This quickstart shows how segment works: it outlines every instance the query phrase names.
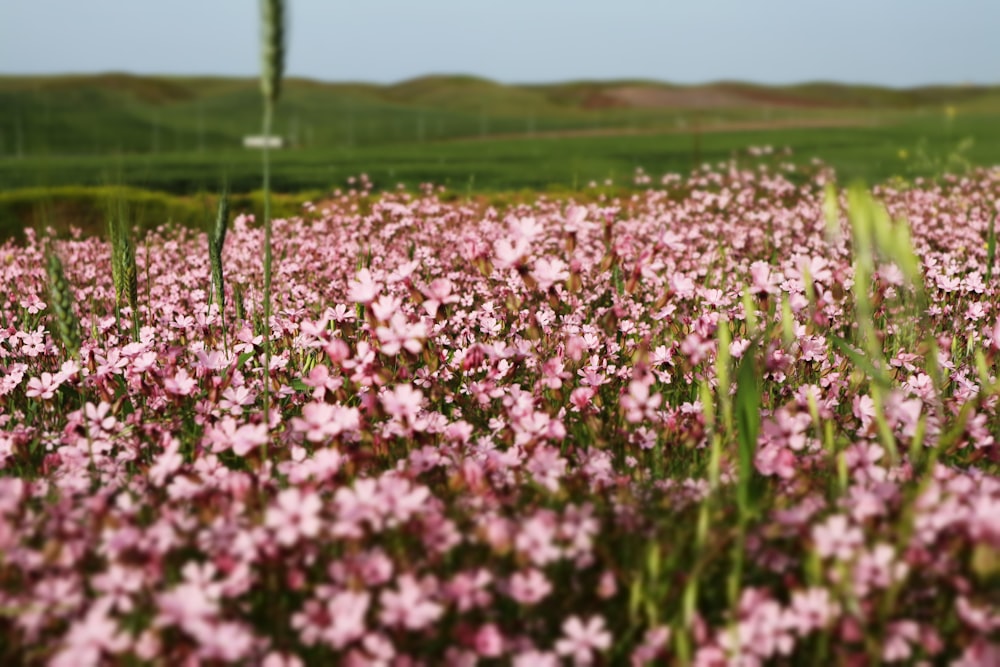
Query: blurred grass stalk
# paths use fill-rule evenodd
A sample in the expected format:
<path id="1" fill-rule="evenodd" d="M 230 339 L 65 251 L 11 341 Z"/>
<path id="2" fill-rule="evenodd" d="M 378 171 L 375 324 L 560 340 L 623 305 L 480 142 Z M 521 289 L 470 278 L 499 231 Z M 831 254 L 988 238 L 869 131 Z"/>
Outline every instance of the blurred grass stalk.
<path id="1" fill-rule="evenodd" d="M 224 277 L 222 254 L 230 219 L 228 191 L 225 187 L 219 201 L 214 228 L 209 236 L 209 251 L 212 279 L 212 289 L 209 294 L 210 303 L 213 295 L 218 306 L 220 319 L 222 325 L 224 345 L 228 354 L 228 338 L 225 323 L 225 300 Z"/>
<path id="2" fill-rule="evenodd" d="M 116 324 L 120 326 L 121 312 L 124 305 L 129 308 L 131 319 L 131 331 L 134 342 L 139 340 L 138 276 L 135 246 L 128 220 L 128 211 L 123 200 L 119 199 L 114 205 L 108 221 L 108 232 L 111 245 L 111 257 L 112 275 L 115 292 L 115 308 Z"/>
<path id="3" fill-rule="evenodd" d="M 48 252 L 47 265 L 47 272 L 50 302 L 58 336 L 69 356 L 76 357 L 80 351 L 81 338 L 79 321 L 73 309 L 75 299 L 73 289 L 65 277 L 63 265 L 56 251 L 50 247 Z"/>
<path id="4" fill-rule="evenodd" d="M 265 357 L 263 407 L 265 428 L 270 428 L 270 384 L 271 338 L 270 324 L 272 304 L 272 226 L 270 206 L 270 153 L 268 145 L 273 123 L 274 108 L 280 96 L 281 83 L 285 60 L 285 8 L 283 0 L 261 0 L 262 14 L 262 50 L 261 89 L 263 100 L 263 135 L 265 139 L 262 151 L 264 203 L 264 332 L 264 351 Z M 263 448 L 263 459 L 267 461 L 268 445 L 265 441 Z"/>
<path id="5" fill-rule="evenodd" d="M 929 400 L 925 400 L 907 452 L 915 482 L 907 491 L 893 539 L 897 553 L 905 549 L 910 542 L 917 513 L 917 503 L 932 479 L 932 472 L 941 455 L 956 446 L 977 403 L 997 390 L 996 384 L 987 380 L 989 373 L 981 353 L 977 351 L 977 369 L 981 379 L 979 394 L 963 405 L 949 428 L 932 442 L 927 441 L 928 410 L 944 418 L 944 378 L 939 358 L 939 347 L 928 312 L 929 303 L 920 267 L 907 222 L 903 219 L 893 221 L 884 206 L 863 187 L 855 186 L 848 191 L 848 216 L 852 232 L 854 264 L 854 294 L 858 329 L 856 342 L 866 354 L 861 355 L 844 341 L 833 340 L 867 377 L 874 404 L 878 438 L 890 454 L 889 466 L 899 466 L 900 459 L 895 435 L 885 413 L 885 395 L 895 388 L 885 362 L 885 344 L 890 338 L 888 320 L 881 335 L 876 326 L 875 311 L 869 292 L 874 280 L 877 266 L 894 265 L 902 273 L 903 281 L 898 293 L 900 312 L 906 320 L 892 336 L 900 347 L 918 351 L 923 361 L 924 372 L 931 378 L 934 391 Z M 879 605 L 876 633 L 884 638 L 894 614 L 898 595 L 906 580 L 905 576 L 893 581 Z M 992 276 L 992 267 L 995 256 L 995 216 L 987 231 L 987 275 Z M 838 226 L 836 194 L 832 187 L 827 192 L 825 208 L 830 226 Z M 870 657 L 877 662 L 881 656 L 881 642 L 869 641 Z"/>

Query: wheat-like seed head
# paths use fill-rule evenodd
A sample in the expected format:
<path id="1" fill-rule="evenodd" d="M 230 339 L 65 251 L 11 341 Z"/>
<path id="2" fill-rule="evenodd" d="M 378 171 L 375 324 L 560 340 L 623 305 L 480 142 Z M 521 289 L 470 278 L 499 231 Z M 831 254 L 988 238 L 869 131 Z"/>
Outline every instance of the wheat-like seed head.
<path id="1" fill-rule="evenodd" d="M 132 311 L 134 317 L 137 312 L 138 282 L 135 248 L 127 232 L 123 232 L 120 237 L 121 239 L 121 257 L 120 262 L 122 273 L 122 280 L 123 290 L 127 299 L 128 304 Z"/>
<path id="2" fill-rule="evenodd" d="M 264 98 L 272 104 L 279 99 L 281 82 L 284 69 L 285 51 L 285 9 L 283 0 L 262 0 L 262 59 L 261 88 Z"/>
<path id="3" fill-rule="evenodd" d="M 74 356 L 78 353 L 80 346 L 80 329 L 79 322 L 73 310 L 74 294 L 72 289 L 65 277 L 61 261 L 55 252 L 49 251 L 47 265 L 48 283 L 51 306 L 59 336 L 66 350 Z"/>
<path id="4" fill-rule="evenodd" d="M 224 308 L 225 303 L 223 273 L 222 252 L 229 222 L 229 211 L 228 194 L 224 191 L 220 199 L 215 227 L 209 241 L 209 249 L 211 268 L 216 298 L 221 312 Z"/>
<path id="5" fill-rule="evenodd" d="M 229 223 L 229 209 L 228 192 L 224 190 L 220 199 L 217 211 L 217 216 L 211 242 L 215 246 L 221 251 L 223 246 L 228 229 Z"/>
<path id="6" fill-rule="evenodd" d="M 108 227 L 109 239 L 111 246 L 111 260 L 112 276 L 115 293 L 115 303 L 119 307 L 123 297 L 124 291 L 121 245 L 121 232 L 120 223 L 117 218 L 111 218 L 108 222 Z"/>

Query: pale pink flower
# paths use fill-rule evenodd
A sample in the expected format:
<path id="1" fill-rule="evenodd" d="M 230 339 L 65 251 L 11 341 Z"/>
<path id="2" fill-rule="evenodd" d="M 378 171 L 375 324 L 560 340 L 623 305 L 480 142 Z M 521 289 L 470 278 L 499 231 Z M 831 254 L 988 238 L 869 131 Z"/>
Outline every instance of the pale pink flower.
<path id="1" fill-rule="evenodd" d="M 541 566 L 556 560 L 561 556 L 561 550 L 555 542 L 557 535 L 557 519 L 553 511 L 542 509 L 524 521 L 516 535 L 514 544 L 517 551 L 528 558 L 533 564 Z"/>
<path id="2" fill-rule="evenodd" d="M 515 240 L 507 239 L 500 239 L 494 243 L 495 258 L 494 263 L 498 269 L 507 269 L 519 265 L 530 248 L 530 244 L 528 240 L 523 238 L 519 238 Z"/>
<path id="3" fill-rule="evenodd" d="M 29 379 L 25 393 L 26 397 L 39 398 L 43 400 L 48 400 L 54 397 L 55 391 L 59 388 L 61 381 L 58 377 L 48 372 L 43 372 L 39 378 L 34 377 Z"/>
<path id="4" fill-rule="evenodd" d="M 414 422 L 422 407 L 424 400 L 424 393 L 408 384 L 400 384 L 391 389 L 387 389 L 381 396 L 381 401 L 385 410 L 390 416 L 402 421 Z"/>
<path id="5" fill-rule="evenodd" d="M 839 514 L 829 517 L 824 523 L 814 526 L 812 530 L 812 536 L 818 553 L 823 557 L 831 557 L 840 560 L 848 560 L 855 554 L 863 542 L 863 535 L 860 528 L 851 525 L 847 517 Z"/>
<path id="6" fill-rule="evenodd" d="M 373 302 L 380 290 L 380 286 L 375 281 L 369 268 L 363 268 L 358 273 L 355 279 L 349 282 L 348 287 L 348 300 L 355 303 L 368 303 Z"/>
<path id="7" fill-rule="evenodd" d="M 102 658 L 121 653 L 128 649 L 131 643 L 126 633 L 108 614 L 111 604 L 109 600 L 103 599 L 93 604 L 84 618 L 72 624 L 65 638 L 63 646 L 49 664 L 61 667 L 78 667 L 91 664 L 96 665 L 103 662 Z"/>
<path id="8" fill-rule="evenodd" d="M 331 623 L 322 633 L 322 638 L 335 649 L 341 649 L 350 643 L 363 637 L 367 633 L 366 616 L 370 606 L 371 596 L 367 591 L 343 591 L 332 596 L 327 603 L 327 613 Z"/>
<path id="9" fill-rule="evenodd" d="M 543 573 L 537 569 L 532 568 L 525 571 L 514 573 L 509 580 L 506 593 L 514 600 L 523 605 L 534 605 L 549 595 L 553 591 L 553 586 Z"/>
<path id="10" fill-rule="evenodd" d="M 189 376 L 186 369 L 180 368 L 172 378 L 166 378 L 164 381 L 164 389 L 169 393 L 181 396 L 188 396 L 192 394 L 197 384 L 196 380 Z"/>
<path id="11" fill-rule="evenodd" d="M 754 465 L 758 472 L 765 476 L 777 476 L 783 479 L 790 479 L 796 475 L 796 458 L 794 453 L 782 445 L 769 443 L 758 448 L 754 458 Z"/>
<path id="12" fill-rule="evenodd" d="M 291 423 L 293 429 L 304 433 L 307 440 L 315 443 L 319 443 L 345 432 L 356 432 L 360 427 L 360 413 L 357 408 L 318 402 L 311 402 L 303 405 L 302 418 L 292 418 Z"/>
<path id="13" fill-rule="evenodd" d="M 604 618 L 599 615 L 592 616 L 584 622 L 578 616 L 574 615 L 564 621 L 562 626 L 563 638 L 556 641 L 555 648 L 556 652 L 560 655 L 571 657 L 575 666 L 582 667 L 592 664 L 597 653 L 610 648 L 612 637 L 606 628 Z"/>
<path id="14" fill-rule="evenodd" d="M 532 276 L 538 284 L 538 288 L 542 291 L 546 291 L 555 284 L 562 282 L 569 278 L 568 265 L 563 261 L 557 258 L 542 257 L 536 260 L 534 267 L 531 272 Z"/>
<path id="15" fill-rule="evenodd" d="M 381 322 L 389 320 L 392 315 L 400 311 L 402 304 L 402 299 L 388 294 L 383 294 L 369 305 L 376 320 Z"/>
<path id="16" fill-rule="evenodd" d="M 558 656 L 550 651 L 541 651 L 534 649 L 528 649 L 515 654 L 512 660 L 512 667 L 561 667 L 562 663 Z"/>
<path id="17" fill-rule="evenodd" d="M 433 601 L 413 575 L 406 573 L 398 578 L 396 590 L 384 590 L 379 596 L 380 608 L 379 619 L 386 627 L 402 627 L 409 630 L 421 630 L 440 618 L 444 611 L 443 606 Z"/>
<path id="18" fill-rule="evenodd" d="M 756 261 L 751 264 L 750 269 L 752 284 L 751 291 L 756 294 L 772 294 L 776 293 L 776 286 L 779 279 L 771 274 L 771 265 L 763 261 Z"/>
<path id="19" fill-rule="evenodd" d="M 240 456 L 244 456 L 254 449 L 258 447 L 262 446 L 268 442 L 268 434 L 267 425 L 263 424 L 243 424 L 236 429 L 232 434 L 230 441 L 231 448 L 234 453 Z"/>
<path id="20" fill-rule="evenodd" d="M 826 588 L 813 587 L 808 589 L 795 591 L 792 595 L 790 607 L 787 613 L 787 622 L 790 627 L 803 637 L 813 632 L 827 627 L 839 615 L 839 606 L 834 600 Z"/>
<path id="21" fill-rule="evenodd" d="M 300 489 L 293 487 L 281 491 L 275 500 L 275 503 L 268 508 L 265 517 L 265 525 L 273 531 L 279 544 L 289 547 L 302 538 L 313 538 L 318 535 L 322 525 L 320 514 L 322 502 L 316 493 L 309 492 L 303 493 Z"/>
<path id="22" fill-rule="evenodd" d="M 431 318 L 436 318 L 439 307 L 443 305 L 457 303 L 459 299 L 458 295 L 453 293 L 454 284 L 448 278 L 437 278 L 422 292 L 427 299 L 423 302 L 422 306 Z"/>
<path id="23" fill-rule="evenodd" d="M 460 612 L 466 612 L 472 609 L 488 606 L 493 599 L 487 588 L 493 581 L 492 575 L 485 569 L 481 568 L 477 570 L 457 573 L 444 587 L 445 595 L 452 601 Z"/>
<path id="24" fill-rule="evenodd" d="M 376 334 L 380 342 L 380 351 L 384 354 L 391 356 L 398 354 L 401 348 L 413 354 L 418 354 L 422 348 L 423 341 L 427 336 L 427 329 L 423 322 L 410 322 L 402 312 L 396 312 L 391 317 L 387 326 L 380 326 L 376 328 Z"/>
<path id="25" fill-rule="evenodd" d="M 542 224 L 533 216 L 515 218 L 508 220 L 508 226 L 514 238 L 531 241 L 542 235 L 544 228 Z"/>
<path id="26" fill-rule="evenodd" d="M 495 623 L 487 623 L 479 628 L 476 632 L 473 639 L 473 645 L 477 654 L 485 658 L 494 658 L 502 655 L 504 644 L 504 638 L 498 627 Z"/>
<path id="27" fill-rule="evenodd" d="M 260 667 L 305 667 L 303 662 L 299 657 L 294 655 L 281 653 L 277 651 L 270 651 L 262 660 Z"/>
<path id="28" fill-rule="evenodd" d="M 629 383 L 628 392 L 621 397 L 620 402 L 625 414 L 626 420 L 631 423 L 638 423 L 644 420 L 653 420 L 662 401 L 662 396 L 658 394 L 651 394 L 650 389 L 652 376 L 642 379 L 636 378 Z"/>

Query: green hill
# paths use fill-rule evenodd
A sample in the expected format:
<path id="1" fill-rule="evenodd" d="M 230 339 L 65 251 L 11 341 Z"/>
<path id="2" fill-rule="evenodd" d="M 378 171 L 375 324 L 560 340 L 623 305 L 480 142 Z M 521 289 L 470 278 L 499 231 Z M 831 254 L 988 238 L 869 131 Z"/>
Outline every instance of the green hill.
<path id="1" fill-rule="evenodd" d="M 353 174 L 367 172 L 380 188 L 431 181 L 463 190 L 560 187 L 575 188 L 592 180 L 627 179 L 637 166 L 651 173 L 688 170 L 706 160 L 717 161 L 751 145 L 789 146 L 801 162 L 819 156 L 847 176 L 878 180 L 897 173 L 929 173 L 942 167 L 964 138 L 973 140 L 962 158 L 973 164 L 1000 164 L 1000 87 L 967 86 L 894 89 L 817 82 L 786 86 L 763 86 L 731 81 L 687 87 L 652 81 L 582 81 L 512 86 L 470 76 L 427 76 L 390 85 L 287 79 L 274 129 L 291 145 L 274 153 L 274 185 L 284 192 L 332 188 Z M 219 77 L 155 77 L 110 73 L 90 76 L 0 77 L 0 191 L 71 186 L 128 185 L 177 194 L 216 191 L 224 179 L 234 191 L 248 192 L 260 186 L 260 155 L 241 146 L 244 135 L 259 133 L 261 104 L 257 80 Z M 904 164 L 898 156 L 903 153 L 921 158 Z"/>

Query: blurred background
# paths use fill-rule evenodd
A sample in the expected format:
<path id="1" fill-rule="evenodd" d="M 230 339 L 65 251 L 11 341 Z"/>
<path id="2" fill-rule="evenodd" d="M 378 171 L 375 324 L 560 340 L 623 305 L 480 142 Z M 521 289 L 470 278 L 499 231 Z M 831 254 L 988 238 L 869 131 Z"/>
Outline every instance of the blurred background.
<path id="1" fill-rule="evenodd" d="M 731 159 L 751 160 L 751 147 L 772 146 L 772 161 L 808 163 L 817 158 L 833 166 L 841 180 L 934 177 L 1000 163 L 1000 96 L 991 31 L 1000 23 L 1000 4 L 968 0 L 895 0 L 804 3 L 791 0 L 668 2 L 660 0 L 512 0 L 502 3 L 457 0 L 290 1 L 286 84 L 276 115 L 273 185 L 292 202 L 324 195 L 364 172 L 378 190 L 431 182 L 462 195 L 519 191 L 581 192 L 590 187 L 630 187 L 639 168 L 653 178 Z M 152 218 L 199 219 L 225 183 L 251 205 L 260 180 L 259 6 L 254 0 L 148 3 L 117 0 L 37 0 L 0 4 L 0 227 L 37 223 L 39 213 L 96 225 L 109 189 L 127 193 Z"/>

